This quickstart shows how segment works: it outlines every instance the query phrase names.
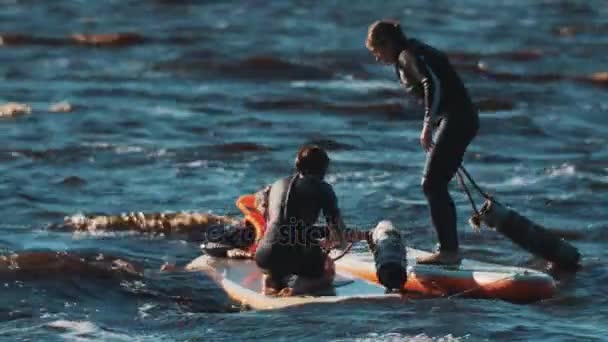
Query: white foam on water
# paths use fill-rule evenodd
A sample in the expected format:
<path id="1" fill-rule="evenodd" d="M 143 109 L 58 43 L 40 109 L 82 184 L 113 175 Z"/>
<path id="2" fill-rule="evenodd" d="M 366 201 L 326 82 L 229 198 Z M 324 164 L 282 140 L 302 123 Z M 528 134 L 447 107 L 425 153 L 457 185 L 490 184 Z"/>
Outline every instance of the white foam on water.
<path id="1" fill-rule="evenodd" d="M 566 163 L 563 164 L 557 167 L 553 167 L 548 170 L 548 173 L 549 177 L 559 177 L 572 176 L 576 174 L 576 169 L 574 165 Z"/>
<path id="2" fill-rule="evenodd" d="M 575 176 L 579 174 L 578 171 L 574 165 L 567 163 L 562 164 L 562 165 L 550 167 L 542 175 L 521 175 L 519 174 L 509 178 L 505 178 L 503 181 L 495 182 L 478 182 L 482 188 L 496 189 L 497 190 L 508 188 L 520 188 L 540 183 L 546 180 L 556 178 L 565 178 Z M 513 172 L 524 172 L 520 168 L 516 168 Z"/>
<path id="3" fill-rule="evenodd" d="M 150 157 L 160 158 L 161 157 L 175 156 L 175 153 L 171 152 L 168 152 L 167 149 L 166 149 L 163 148 L 158 150 L 150 152 L 147 156 Z"/>
<path id="4" fill-rule="evenodd" d="M 370 90 L 395 90 L 395 82 L 374 80 L 356 80 L 351 77 L 347 77 L 343 80 L 336 80 L 324 82 L 314 81 L 295 81 L 290 83 L 291 88 L 307 88 L 328 89 L 349 90 L 361 93 L 366 93 Z"/>
<path id="5" fill-rule="evenodd" d="M 91 322 L 85 321 L 78 321 L 60 320 L 47 323 L 47 327 L 65 332 L 60 336 L 67 340 L 74 341 L 88 341 L 93 340 L 91 335 L 101 330 Z"/>
<path id="6" fill-rule="evenodd" d="M 84 321 L 57 320 L 49 323 L 48 322 L 47 326 L 53 328 L 69 330 L 74 332 L 78 334 L 86 334 L 94 332 L 98 330 L 98 329 L 92 322 Z"/>
<path id="7" fill-rule="evenodd" d="M 444 336 L 438 337 L 431 337 L 424 333 L 416 335 L 405 335 L 398 333 L 388 333 L 384 334 L 374 333 L 370 333 L 362 337 L 358 337 L 346 339 L 336 339 L 331 341 L 336 341 L 344 342 L 348 341 L 367 342 L 375 342 L 379 341 L 394 342 L 399 342 L 403 341 L 412 342 L 452 342 L 463 341 L 469 338 L 471 336 L 455 337 L 450 334 Z"/>
<path id="8" fill-rule="evenodd" d="M 83 239 L 90 239 L 91 237 L 100 238 L 107 238 L 126 237 L 140 235 L 143 233 L 136 230 L 114 231 L 110 229 L 97 229 L 94 224 L 89 226 L 87 230 L 80 230 L 72 232 L 72 238 L 76 240 Z"/>
<path id="9" fill-rule="evenodd" d="M 494 183 L 490 182 L 478 182 L 482 188 L 495 189 L 499 190 L 500 189 L 511 188 L 516 187 L 514 188 L 532 185 L 538 182 L 541 179 L 537 177 L 523 176 L 512 176 L 514 177 L 507 178 L 503 181 Z"/>
<path id="10" fill-rule="evenodd" d="M 326 181 L 331 184 L 336 184 L 341 183 L 347 181 L 358 181 L 356 182 L 365 181 L 370 181 L 372 182 L 387 178 L 391 175 L 388 172 L 372 174 L 371 175 L 367 172 L 359 171 L 354 171 L 352 172 L 348 172 L 332 173 L 326 177 Z"/>
<path id="11" fill-rule="evenodd" d="M 63 332 L 63 333 L 59 335 L 67 341 L 142 341 L 144 338 L 129 336 L 129 335 L 105 331 L 93 323 L 88 321 L 72 321 L 63 319 L 61 320 L 57 320 L 46 324 L 46 327 Z"/>
<path id="12" fill-rule="evenodd" d="M 96 142 L 88 143 L 86 142 L 82 144 L 83 146 L 97 148 L 109 148 L 115 146 L 110 143 L 106 142 Z"/>
<path id="13" fill-rule="evenodd" d="M 157 106 L 148 111 L 148 112 L 154 115 L 165 117 L 172 117 L 178 119 L 188 118 L 194 116 L 195 114 L 194 112 L 177 108 L 173 108 L 160 106 Z M 201 115 L 201 112 L 195 115 Z"/>
<path id="14" fill-rule="evenodd" d="M 149 303 L 146 303 L 138 307 L 138 314 L 139 318 L 144 319 L 145 319 L 150 316 L 149 311 L 150 311 L 156 307 L 157 305 Z"/>
<path id="15" fill-rule="evenodd" d="M 122 154 L 137 153 L 143 152 L 143 148 L 138 146 L 119 146 L 115 148 L 115 152 L 118 154 Z"/>
<path id="16" fill-rule="evenodd" d="M 403 198 L 397 197 L 390 195 L 387 194 L 385 197 L 385 201 L 390 202 L 395 202 L 406 205 L 422 205 L 426 206 L 428 204 L 426 200 L 422 198 L 416 199 L 412 199 L 411 197 L 407 198 Z"/>
<path id="17" fill-rule="evenodd" d="M 209 162 L 206 160 L 197 160 L 195 161 L 189 162 L 184 165 L 188 168 L 206 168 L 209 166 Z"/>
<path id="18" fill-rule="evenodd" d="M 64 217 L 64 221 L 65 221 L 72 224 L 83 224 L 86 220 L 86 216 L 82 213 L 76 213 L 76 214 L 69 216 Z"/>

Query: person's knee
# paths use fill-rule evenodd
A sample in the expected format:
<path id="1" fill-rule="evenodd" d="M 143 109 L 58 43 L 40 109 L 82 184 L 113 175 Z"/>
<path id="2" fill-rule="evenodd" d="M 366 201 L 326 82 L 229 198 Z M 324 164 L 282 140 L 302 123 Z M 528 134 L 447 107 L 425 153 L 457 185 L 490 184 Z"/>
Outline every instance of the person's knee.
<path id="1" fill-rule="evenodd" d="M 447 182 L 435 178 L 429 177 L 423 177 L 421 182 L 421 186 L 426 197 L 428 198 L 442 196 L 447 194 Z"/>
<path id="2" fill-rule="evenodd" d="M 423 177 L 421 181 L 421 186 L 424 193 L 427 198 L 431 196 L 437 191 L 438 187 L 438 182 L 431 178 L 427 177 Z"/>
<path id="3" fill-rule="evenodd" d="M 428 199 L 430 195 L 431 197 L 431 187 L 430 182 L 427 177 L 423 177 L 421 180 L 421 186 L 424 194 Z"/>

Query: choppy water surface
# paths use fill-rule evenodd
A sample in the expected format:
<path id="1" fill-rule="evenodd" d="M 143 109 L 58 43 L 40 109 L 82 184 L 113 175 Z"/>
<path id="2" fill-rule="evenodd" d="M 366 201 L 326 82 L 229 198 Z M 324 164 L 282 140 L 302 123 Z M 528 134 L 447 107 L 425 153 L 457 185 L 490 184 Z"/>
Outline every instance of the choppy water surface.
<path id="1" fill-rule="evenodd" d="M 608 97 L 608 57 L 608 8 L 604 1 L 417 1 L 274 1 L 54 1 L 0 0 L 0 103 L 17 102 L 31 106 L 31 113 L 0 120 L 0 251 L 5 258 L 13 253 L 55 266 L 24 275 L 8 272 L 1 275 L 0 336 L 6 340 L 238 340 L 256 338 L 328 340 L 604 340 L 608 315 L 606 252 L 608 212 Z M 349 306 L 297 308 L 273 312 L 242 311 L 206 276 L 194 274 L 158 274 L 158 267 L 166 261 L 184 264 L 199 254 L 197 244 L 183 237 L 120 232 L 73 233 L 48 228 L 68 215 L 97 213 L 189 211 L 234 215 L 234 199 L 290 172 L 296 147 L 312 140 L 329 148 L 333 162 L 329 179 L 334 184 L 348 223 L 370 227 L 383 218 L 397 223 L 413 246 L 430 250 L 435 240 L 419 185 L 423 156 L 417 141 L 423 111 L 401 93 L 391 68 L 376 65 L 363 46 L 368 23 L 384 16 L 400 19 L 408 33 L 449 52 L 481 110 L 481 130 L 464 161 L 479 183 L 524 214 L 544 225 L 576 232 L 574 244 L 584 253 L 584 268 L 574 279 L 564 280 L 555 299 L 524 306 L 497 301 L 456 299 L 415 300 L 396 306 Z M 464 196 L 454 191 L 459 211 L 459 229 L 466 256 L 511 265 L 543 266 L 490 230 L 475 236 L 465 222 L 470 211 Z M 50 110 L 50 106 L 66 100 L 72 107 L 68 112 Z M 75 34 L 107 34 L 121 32 L 130 34 L 100 39 Z M 40 251 L 67 252 L 60 263 Z"/>

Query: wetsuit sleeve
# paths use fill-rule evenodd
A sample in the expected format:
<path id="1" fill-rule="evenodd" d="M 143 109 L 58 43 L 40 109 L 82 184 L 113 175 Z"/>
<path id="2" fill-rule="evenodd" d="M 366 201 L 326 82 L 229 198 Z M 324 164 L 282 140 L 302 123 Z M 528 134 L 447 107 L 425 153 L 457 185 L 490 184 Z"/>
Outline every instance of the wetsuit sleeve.
<path id="1" fill-rule="evenodd" d="M 438 115 L 438 111 L 440 96 L 440 87 L 439 80 L 431 69 L 422 59 L 422 58 L 406 51 L 402 52 L 399 56 L 398 64 L 403 73 L 403 77 L 413 84 L 414 87 L 421 87 L 423 96 L 425 109 L 424 122 L 429 123 L 435 120 Z"/>
<path id="2" fill-rule="evenodd" d="M 325 192 L 322 210 L 326 220 L 326 224 L 336 226 L 339 224 L 340 216 L 340 211 L 338 206 L 338 202 L 337 198 L 333 189 L 329 184 L 325 184 Z"/>

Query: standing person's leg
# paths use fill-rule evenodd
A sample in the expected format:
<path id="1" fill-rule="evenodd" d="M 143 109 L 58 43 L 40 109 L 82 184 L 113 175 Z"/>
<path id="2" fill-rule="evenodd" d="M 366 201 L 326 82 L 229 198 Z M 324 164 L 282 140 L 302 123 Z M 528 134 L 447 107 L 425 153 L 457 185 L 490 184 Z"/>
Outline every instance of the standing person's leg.
<path id="1" fill-rule="evenodd" d="M 431 219 L 439 240 L 439 252 L 427 258 L 420 258 L 416 262 L 426 264 L 453 264 L 461 262 L 457 252 L 459 248 L 456 221 L 456 209 L 448 190 L 448 185 L 461 163 L 466 149 L 472 139 L 471 134 L 466 134 L 466 127 L 462 127 L 459 122 L 451 122 L 444 118 L 437 133 L 437 139 L 434 147 L 427 157 L 422 182 L 422 188 L 429 204 Z"/>

